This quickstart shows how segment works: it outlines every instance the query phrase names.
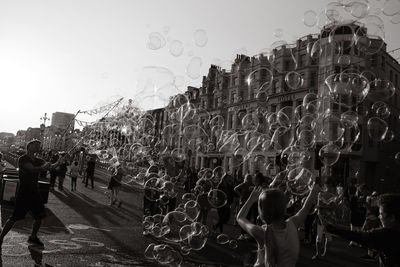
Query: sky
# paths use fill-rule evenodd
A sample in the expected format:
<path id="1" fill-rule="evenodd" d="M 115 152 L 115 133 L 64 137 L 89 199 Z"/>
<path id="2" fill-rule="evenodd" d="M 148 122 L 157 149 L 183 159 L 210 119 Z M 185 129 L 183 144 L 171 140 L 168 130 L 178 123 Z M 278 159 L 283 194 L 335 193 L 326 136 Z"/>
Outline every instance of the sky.
<path id="1" fill-rule="evenodd" d="M 236 54 L 255 55 L 267 49 L 276 41 L 284 40 L 290 43 L 298 37 L 320 32 L 319 24 L 308 26 L 304 22 L 305 12 L 312 10 L 320 15 L 330 1 L 318 0 L 297 1 L 293 0 L 218 0 L 139 0 L 0 0 L 0 132 L 15 132 L 30 127 L 39 127 L 44 113 L 62 112 L 75 113 L 100 107 L 122 97 L 126 100 L 133 99 L 135 104 L 145 110 L 162 106 L 170 95 L 185 91 L 188 86 L 201 86 L 201 76 L 206 75 L 211 64 L 216 64 L 228 68 Z M 400 47 L 400 24 L 394 24 L 391 20 L 397 21 L 400 14 L 389 16 L 395 9 L 389 6 L 393 0 L 369 0 L 369 13 L 381 17 L 385 24 L 385 40 L 388 45 L 388 50 Z M 78 114 L 77 120 L 94 121 L 96 116 Z"/>

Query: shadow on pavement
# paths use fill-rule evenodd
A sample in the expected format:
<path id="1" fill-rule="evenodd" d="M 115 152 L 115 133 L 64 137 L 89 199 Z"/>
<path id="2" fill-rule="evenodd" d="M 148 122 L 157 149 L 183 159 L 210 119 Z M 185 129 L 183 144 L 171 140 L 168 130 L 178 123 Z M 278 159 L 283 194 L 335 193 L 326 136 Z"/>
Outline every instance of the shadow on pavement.
<path id="1" fill-rule="evenodd" d="M 139 222 L 141 226 L 142 220 L 141 211 L 137 214 L 128 210 L 121 210 L 113 208 L 95 201 L 80 193 L 78 195 L 69 191 L 65 190 L 61 192 L 54 190 L 51 193 L 66 205 L 70 207 L 87 221 L 90 226 L 98 227 L 101 228 L 101 222 L 100 218 L 104 219 L 116 227 L 135 227 Z M 124 247 L 127 245 L 113 235 L 115 234 L 105 231 L 102 234 L 113 241 L 118 247 Z M 143 256 L 134 251 L 129 251 L 130 255 L 133 256 L 143 257 Z"/>
<path id="2" fill-rule="evenodd" d="M 65 233 L 69 234 L 70 233 L 66 227 L 63 223 L 50 209 L 46 208 L 46 219 L 42 220 L 42 224 L 39 232 L 41 233 L 48 234 Z M 17 232 L 30 232 L 32 227 L 33 219 L 30 213 L 28 213 L 24 220 L 20 220 L 15 223 L 13 230 Z M 13 205 L 9 204 L 4 204 L 4 202 L 1 206 L 1 222 L 3 226 L 5 223 L 12 214 L 14 209 Z"/>

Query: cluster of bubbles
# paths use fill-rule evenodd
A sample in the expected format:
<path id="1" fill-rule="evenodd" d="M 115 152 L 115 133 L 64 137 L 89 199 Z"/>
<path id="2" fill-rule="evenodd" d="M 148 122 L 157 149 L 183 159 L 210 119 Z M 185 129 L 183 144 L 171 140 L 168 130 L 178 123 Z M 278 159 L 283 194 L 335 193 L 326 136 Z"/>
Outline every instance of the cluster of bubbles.
<path id="1" fill-rule="evenodd" d="M 83 142 L 89 152 L 108 164 L 114 173 L 120 166 L 124 171 L 122 182 L 129 185 L 135 183 L 144 186 L 145 203 L 157 203 L 146 210 L 143 222 L 144 233 L 155 237 L 164 244 L 150 244 L 145 251 L 146 257 L 171 266 L 181 266 L 183 256 L 203 248 L 210 236 L 209 228 L 198 221 L 202 205 L 217 209 L 227 205 L 227 195 L 217 188 L 223 176 L 223 167 L 203 168 L 197 174 L 199 178 L 192 192 L 182 195 L 176 208 L 170 212 L 166 207 L 181 191 L 186 175 L 178 174 L 172 176 L 160 171 L 156 165 L 161 163 L 167 170 L 186 163 L 196 154 L 205 155 L 213 153 L 221 153 L 232 156 L 231 168 L 237 169 L 245 164 L 252 164 L 264 173 L 270 173 L 277 163 L 282 167 L 273 177 L 269 187 L 282 189 L 292 195 L 291 204 L 306 196 L 315 180 L 313 169 L 314 157 L 318 157 L 325 170 L 337 163 L 341 154 L 359 150 L 362 135 L 367 135 L 370 140 L 384 144 L 392 142 L 396 137 L 388 122 L 393 116 L 389 102 L 396 90 L 392 82 L 370 70 L 360 70 L 352 66 L 364 58 L 372 56 L 380 51 L 384 45 L 385 35 L 383 20 L 373 13 L 369 1 L 340 1 L 329 3 L 321 14 L 309 9 L 304 13 L 303 22 L 306 27 L 318 26 L 323 29 L 320 38 L 307 39 L 307 60 L 341 66 L 340 71 L 333 73 L 320 73 L 323 84 L 319 85 L 318 93 L 311 91 L 305 95 L 302 102 L 272 110 L 260 107 L 253 111 L 237 110 L 229 117 L 212 114 L 203 106 L 195 104 L 191 99 L 198 99 L 200 93 L 207 94 L 216 93 L 218 89 L 212 92 L 205 88 L 200 88 L 205 91 L 192 90 L 182 95 L 185 79 L 162 67 L 150 66 L 143 68 L 137 86 L 139 93 L 135 99 L 136 103 L 130 102 L 117 109 L 111 116 L 85 128 Z M 279 39 L 255 59 L 262 63 L 259 68 L 247 73 L 246 84 L 256 99 L 267 102 L 275 89 L 274 80 L 275 75 L 284 76 L 281 87 L 288 91 L 305 88 L 307 79 L 297 70 L 300 63 L 296 55 L 296 46 Z M 398 24 L 400 11 L 399 1 L 385 0 L 380 9 L 384 16 L 393 17 L 390 22 Z M 196 79 L 201 76 L 202 58 L 191 57 L 186 72 L 189 78 Z M 147 43 L 148 49 L 157 50 L 166 46 L 167 42 L 162 34 L 154 32 L 149 35 Z M 157 103 L 165 108 L 162 119 L 136 107 L 148 102 L 150 107 Z M 168 45 L 171 55 L 178 57 L 184 53 L 184 44 L 178 40 L 171 40 Z M 203 48 L 208 42 L 206 31 L 197 29 L 194 34 L 195 45 Z M 237 248 L 237 242 L 222 234 L 217 237 L 217 243 L 223 245 L 228 244 L 230 248 Z M 284 53 L 293 70 L 287 70 L 278 60 L 280 53 Z M 232 66 L 232 70 L 245 72 L 248 62 L 243 61 Z M 338 42 L 334 35 L 347 33 L 346 42 Z M 328 211 L 326 217 L 344 217 L 338 211 Z M 276 29 L 273 36 L 280 38 L 284 30 Z M 242 95 L 235 95 L 234 103 L 244 100 Z M 400 164 L 400 151 L 393 156 L 395 161 Z M 227 102 L 223 99 L 215 105 L 222 106 Z M 359 23 L 359 27 L 350 26 L 355 22 Z M 366 125 L 366 129 L 361 129 L 360 125 Z M 356 50 L 358 54 L 350 57 Z M 329 28 L 322 27 L 329 23 Z"/>
<path id="2" fill-rule="evenodd" d="M 191 193 L 187 193 L 182 196 L 182 201 L 176 209 L 165 214 L 163 211 L 156 211 L 152 210 L 153 215 L 145 215 L 143 222 L 144 235 L 150 235 L 168 245 L 164 245 L 166 250 L 165 252 L 169 262 L 167 263 L 174 266 L 182 261 L 182 255 L 187 255 L 192 251 L 197 251 L 202 249 L 205 245 L 209 236 L 209 231 L 208 227 L 197 221 L 200 213 L 200 205 L 195 194 Z M 145 200 L 153 201 L 157 201 L 162 210 L 167 205 L 170 198 L 174 196 L 173 189 L 167 188 L 170 183 L 161 177 L 158 179 L 156 174 L 151 174 L 152 178 L 147 181 L 145 185 Z M 147 248 L 145 254 L 146 258 L 157 260 L 159 263 L 164 264 L 164 260 L 157 256 L 157 246 L 150 244 Z M 157 194 L 163 194 L 158 198 Z"/>
<path id="3" fill-rule="evenodd" d="M 167 46 L 170 54 L 175 57 L 180 57 L 184 52 L 186 45 L 181 40 L 166 38 L 164 37 L 169 33 L 169 29 L 167 30 L 164 29 L 164 35 L 158 32 L 151 32 L 148 36 L 146 44 L 147 48 L 151 50 L 158 50 L 166 46 Z M 188 54 L 190 58 L 186 68 L 186 72 L 188 77 L 194 80 L 200 77 L 200 71 L 202 64 L 202 59 L 199 57 L 194 57 L 192 52 L 190 50 Z M 197 29 L 193 34 L 193 41 L 196 47 L 202 48 L 205 47 L 208 42 L 207 32 L 202 29 Z M 169 96 L 173 94 L 169 94 Z"/>

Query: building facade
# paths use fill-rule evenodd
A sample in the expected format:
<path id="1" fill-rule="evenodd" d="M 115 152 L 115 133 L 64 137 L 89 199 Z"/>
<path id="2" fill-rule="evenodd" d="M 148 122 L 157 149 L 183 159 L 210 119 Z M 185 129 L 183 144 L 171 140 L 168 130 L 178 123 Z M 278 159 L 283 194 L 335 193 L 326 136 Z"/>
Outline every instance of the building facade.
<path id="1" fill-rule="evenodd" d="M 222 166 L 223 170 L 242 174 L 253 173 L 258 170 L 271 177 L 284 168 L 281 157 L 282 149 L 295 143 L 302 146 L 299 131 L 307 117 L 312 118 L 313 145 L 306 149 L 308 156 L 304 164 L 312 170 L 335 176 L 340 183 L 347 184 L 355 180 L 359 183 L 365 183 L 371 189 L 381 191 L 400 191 L 399 185 L 396 181 L 394 156 L 400 149 L 400 138 L 394 134 L 400 132 L 400 125 L 396 123 L 399 116 L 400 99 L 398 90 L 400 71 L 400 65 L 386 49 L 386 45 L 381 39 L 368 35 L 368 31 L 361 25 L 355 23 L 344 25 L 334 24 L 326 25 L 319 34 L 309 35 L 299 39 L 292 45 L 284 44 L 272 50 L 270 54 L 253 57 L 238 54 L 229 71 L 212 64 L 203 80 L 201 88 L 189 87 L 184 95 L 176 96 L 164 110 L 163 121 L 158 123 L 158 133 L 164 140 L 164 150 L 169 152 L 176 161 L 185 160 L 186 164 L 196 169 Z M 329 143 L 340 148 L 340 157 L 336 163 L 322 169 L 319 157 L 321 148 Z M 380 116 L 373 108 L 377 103 L 389 111 L 389 116 L 381 117 L 386 128 L 382 130 L 371 127 L 371 119 Z M 355 123 L 349 126 L 339 120 L 349 115 L 356 116 Z M 288 130 L 277 135 L 277 129 L 286 123 Z M 380 139 L 375 137 L 377 131 L 384 131 L 385 135 Z M 263 139 L 270 142 L 268 148 L 264 148 Z M 311 96 L 315 97 L 311 105 L 307 102 Z M 187 99 L 186 104 L 182 104 L 182 97 Z M 356 88 L 364 90 L 357 93 Z"/>
<path id="2" fill-rule="evenodd" d="M 66 129 L 69 128 L 70 130 L 74 130 L 74 125 L 75 123 L 74 118 L 75 120 L 75 115 L 70 113 L 58 112 L 56 112 L 52 114 L 51 125 L 52 126 L 62 129 Z"/>

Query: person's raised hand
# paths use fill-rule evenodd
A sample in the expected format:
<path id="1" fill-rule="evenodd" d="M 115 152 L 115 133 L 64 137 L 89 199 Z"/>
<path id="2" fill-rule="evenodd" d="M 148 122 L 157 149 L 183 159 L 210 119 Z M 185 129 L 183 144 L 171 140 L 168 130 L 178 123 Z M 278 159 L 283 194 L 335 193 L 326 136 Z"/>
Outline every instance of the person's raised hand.
<path id="1" fill-rule="evenodd" d="M 260 186 L 255 186 L 249 197 L 250 200 L 254 202 L 258 201 L 258 199 L 260 195 L 263 190 L 264 189 Z"/>

